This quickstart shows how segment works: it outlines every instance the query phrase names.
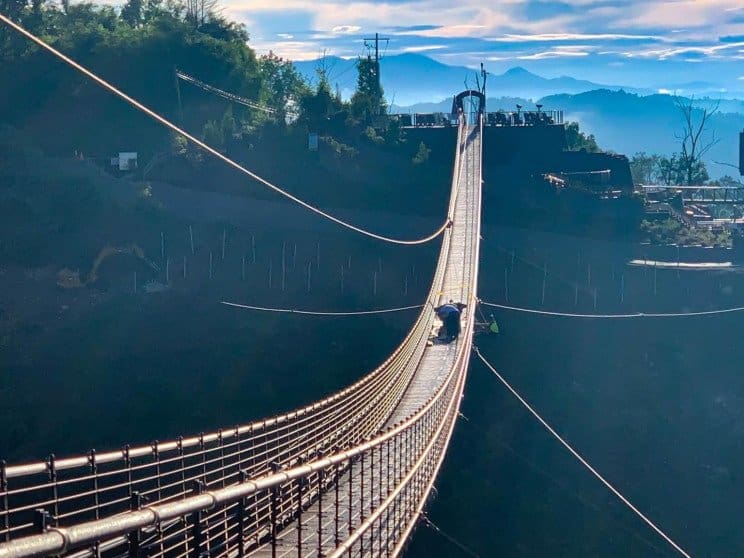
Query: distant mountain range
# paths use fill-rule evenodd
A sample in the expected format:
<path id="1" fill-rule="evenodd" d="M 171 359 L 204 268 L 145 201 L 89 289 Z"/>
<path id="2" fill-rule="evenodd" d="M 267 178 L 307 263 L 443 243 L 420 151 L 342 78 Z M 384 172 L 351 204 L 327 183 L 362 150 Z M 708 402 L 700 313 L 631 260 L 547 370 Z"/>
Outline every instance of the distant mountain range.
<path id="1" fill-rule="evenodd" d="M 450 98 L 467 87 L 475 89 L 477 70 L 461 66 L 450 66 L 418 54 L 403 54 L 383 58 L 381 62 L 382 85 L 387 99 L 399 105 Z M 488 74 L 486 89 L 501 96 L 516 96 L 535 99 L 555 93 L 577 93 L 598 89 L 620 90 L 622 86 L 595 83 L 570 77 L 544 78 L 521 67 L 514 67 L 499 75 Z M 295 66 L 302 75 L 311 80 L 316 79 L 318 68 L 322 66 L 326 68 L 332 86 L 338 86 L 346 98 L 352 93 L 356 85 L 356 59 L 344 59 L 336 57 L 328 57 L 322 60 L 296 62 Z M 624 87 L 628 91 L 651 94 L 651 91 Z"/>
<path id="2" fill-rule="evenodd" d="M 498 75 L 489 75 L 487 80 L 488 110 L 514 110 L 517 103 L 532 111 L 537 101 L 547 109 L 563 110 L 566 121 L 578 121 L 584 131 L 595 134 L 599 145 L 606 149 L 631 156 L 638 151 L 668 155 L 680 149 L 674 134 L 681 130 L 681 118 L 673 96 L 647 89 L 601 84 L 569 77 L 544 78 L 518 66 Z M 381 71 L 386 97 L 391 103 L 391 112 L 450 112 L 453 94 L 468 87 L 476 88 L 476 70 L 460 66 L 449 66 L 417 53 L 383 57 Z M 739 174 L 733 169 L 713 162 L 738 163 L 738 134 L 744 127 L 744 100 L 728 99 L 713 100 L 703 97 L 701 103 L 719 103 L 719 111 L 710 122 L 710 129 L 715 131 L 718 142 L 709 152 L 706 159 L 711 176 L 718 177 L 727 174 Z M 345 97 L 351 96 L 356 84 L 356 60 L 328 57 L 320 61 L 299 62 L 294 64 L 303 75 L 313 79 L 319 66 L 325 66 L 331 85 L 339 87 Z M 675 88 L 700 97 L 716 89 L 705 80 L 680 84 Z"/>
<path id="3" fill-rule="evenodd" d="M 436 102 L 448 98 L 467 87 L 476 88 L 477 69 L 460 66 L 447 65 L 420 54 L 410 53 L 384 57 L 381 62 L 382 84 L 388 101 L 400 106 L 424 102 Z M 618 90 L 645 95 L 659 93 L 656 89 L 641 88 L 622 84 L 598 83 L 566 76 L 551 78 L 545 78 L 518 66 L 499 74 L 488 74 L 487 91 L 492 95 L 502 97 L 517 97 L 536 100 L 549 95 L 565 93 L 576 94 L 599 89 Z M 299 72 L 311 80 L 316 80 L 318 67 L 325 67 L 332 87 L 338 86 L 343 96 L 347 98 L 352 94 L 356 84 L 356 59 L 344 59 L 330 56 L 319 60 L 295 62 Z M 661 75 L 659 80 L 668 91 L 679 90 L 685 94 L 708 95 L 717 96 L 718 87 L 714 84 L 701 80 L 669 85 Z"/>

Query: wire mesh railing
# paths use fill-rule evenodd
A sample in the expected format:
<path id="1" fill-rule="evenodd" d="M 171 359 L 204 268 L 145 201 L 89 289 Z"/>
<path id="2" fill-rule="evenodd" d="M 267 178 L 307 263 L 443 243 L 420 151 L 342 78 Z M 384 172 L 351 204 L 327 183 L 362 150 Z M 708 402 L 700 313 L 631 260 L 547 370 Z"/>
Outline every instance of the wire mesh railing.
<path id="1" fill-rule="evenodd" d="M 469 341 L 459 346 L 456 360 L 446 379 L 427 402 L 402 424 L 385 427 L 408 387 L 425 350 L 433 322 L 433 313 L 425 308 L 404 341 L 382 365 L 355 384 L 319 402 L 296 411 L 251 424 L 178 440 L 68 458 L 14 466 L 0 465 L 0 558 L 18 558 L 53 554 L 80 557 L 92 555 L 193 557 L 278 556 L 288 537 L 277 534 L 290 525 L 298 534 L 289 551 L 297 556 L 326 554 L 324 550 L 345 548 L 349 554 L 395 555 L 416 519 L 443 456 L 456 415 L 469 356 L 472 315 L 463 333 Z M 440 295 L 445 278 L 451 231 L 447 229 L 427 302 L 434 305 Z M 458 148 L 450 209 L 454 207 L 463 137 L 463 125 L 458 131 Z M 477 239 L 479 219 L 467 221 L 472 236 Z M 470 255 L 461 264 L 477 269 L 477 258 Z M 303 524 L 303 516 L 318 524 L 312 527 Z"/>

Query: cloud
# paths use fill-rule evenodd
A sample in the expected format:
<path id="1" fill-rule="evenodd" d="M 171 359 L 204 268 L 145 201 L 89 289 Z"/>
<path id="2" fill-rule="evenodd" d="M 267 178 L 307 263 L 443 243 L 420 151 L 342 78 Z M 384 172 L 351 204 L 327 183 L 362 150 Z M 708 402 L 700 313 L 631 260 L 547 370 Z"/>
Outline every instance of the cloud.
<path id="1" fill-rule="evenodd" d="M 396 52 L 403 53 L 414 53 L 435 51 L 448 48 L 446 47 L 448 46 L 439 44 L 441 45 L 426 45 L 403 47 Z"/>
<path id="2" fill-rule="evenodd" d="M 540 34 L 506 34 L 502 36 L 489 38 L 488 41 L 513 43 L 518 42 L 557 42 L 582 40 L 589 41 L 616 41 L 620 40 L 643 41 L 661 41 L 662 37 L 651 35 L 613 34 L 567 33 L 544 33 Z"/>
<path id="3" fill-rule="evenodd" d="M 521 60 L 540 60 L 553 58 L 572 57 L 585 57 L 590 55 L 590 52 L 584 50 L 566 49 L 552 49 L 522 56 L 516 57 Z"/>
<path id="4" fill-rule="evenodd" d="M 668 85 L 658 81 L 665 72 L 676 72 L 673 79 L 683 84 L 689 71 L 708 74 L 704 79 L 741 87 L 741 62 L 744 58 L 744 8 L 741 0 L 501 0 L 495 3 L 478 0 L 285 0 L 221 0 L 227 15 L 247 23 L 251 46 L 261 53 L 271 50 L 283 57 L 298 60 L 317 58 L 322 53 L 348 58 L 368 53 L 361 39 L 377 32 L 389 39 L 387 54 L 421 53 L 448 64 L 476 67 L 484 60 L 489 61 L 492 71 L 503 71 L 514 65 L 523 63 L 533 70 L 548 76 L 569 73 L 585 79 L 615 83 L 629 75 L 627 83 L 637 85 L 644 83 L 653 91 Z M 646 77 L 637 80 L 636 68 Z"/>
<path id="5" fill-rule="evenodd" d="M 335 26 L 331 29 L 331 33 L 336 34 L 353 34 L 357 33 L 361 31 L 361 27 L 357 25 L 338 25 L 340 26 Z"/>

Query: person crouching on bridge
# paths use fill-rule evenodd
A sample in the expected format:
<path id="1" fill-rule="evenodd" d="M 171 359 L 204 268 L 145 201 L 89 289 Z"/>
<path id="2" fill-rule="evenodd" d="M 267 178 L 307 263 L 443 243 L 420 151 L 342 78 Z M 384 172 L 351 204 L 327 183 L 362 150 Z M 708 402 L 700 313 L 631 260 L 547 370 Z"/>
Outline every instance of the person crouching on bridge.
<path id="1" fill-rule="evenodd" d="M 460 320 L 462 311 L 467 305 L 462 303 L 455 303 L 451 300 L 446 304 L 442 305 L 434 309 L 438 317 L 442 320 L 443 324 L 439 331 L 439 338 L 448 343 L 454 340 L 459 336 L 461 328 Z"/>

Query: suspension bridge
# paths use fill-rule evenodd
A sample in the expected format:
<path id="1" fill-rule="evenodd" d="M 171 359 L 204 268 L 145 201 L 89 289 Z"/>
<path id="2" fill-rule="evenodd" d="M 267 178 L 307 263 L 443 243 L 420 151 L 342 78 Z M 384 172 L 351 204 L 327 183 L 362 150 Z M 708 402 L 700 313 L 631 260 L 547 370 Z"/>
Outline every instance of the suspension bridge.
<path id="1" fill-rule="evenodd" d="M 483 107 L 470 122 L 459 112 L 450 203 L 446 222 L 433 235 L 413 241 L 394 240 L 353 226 L 299 200 L 233 162 L 0 15 L 6 23 L 132 105 L 234 167 L 312 211 L 356 232 L 394 243 L 415 244 L 442 237 L 439 259 L 425 306 L 405 339 L 381 366 L 347 388 L 309 406 L 266 420 L 200 435 L 102 453 L 91 452 L 76 457 L 16 465 L 0 462 L 0 558 L 47 556 L 209 557 L 262 556 L 399 556 L 424 507 L 447 448 L 458 413 L 471 353 L 477 286 L 480 228 Z M 462 335 L 452 343 L 437 343 L 435 333 L 441 324 L 432 309 L 451 300 L 464 303 Z"/>
<path id="2" fill-rule="evenodd" d="M 2 465 L 0 483 L 0 558 L 15 558 L 51 555 L 84 556 L 176 556 L 180 557 L 398 555 L 420 516 L 443 458 L 456 420 L 470 358 L 476 296 L 480 226 L 482 121 L 479 116 L 471 126 L 460 119 L 453 174 L 448 227 L 444 230 L 439 258 L 427 302 L 405 340 L 381 366 L 348 388 L 305 408 L 251 424 L 192 437 L 115 451 L 21 465 Z M 465 301 L 462 334 L 453 344 L 431 342 L 439 323 L 432 308 L 450 300 Z"/>
<path id="3" fill-rule="evenodd" d="M 352 385 L 324 399 L 288 413 L 252 423 L 178 439 L 98 453 L 94 449 L 80 456 L 15 465 L 0 461 L 0 558 L 29 558 L 45 556 L 128 558 L 158 557 L 181 558 L 400 556 L 418 520 L 430 521 L 422 514 L 454 430 L 472 351 L 526 407 L 592 474 L 684 557 L 689 555 L 627 500 L 543 420 L 473 346 L 481 222 L 482 152 L 483 127 L 487 122 L 484 96 L 468 91 L 456 96 L 452 115 L 457 131 L 449 208 L 445 222 L 433 234 L 414 240 L 393 239 L 355 226 L 301 200 L 246 169 L 135 100 L 0 14 L 0 20 L 117 96 L 232 167 L 318 215 L 352 231 L 383 241 L 410 246 L 442 238 L 438 261 L 427 298 L 410 332 L 384 363 Z M 460 336 L 450 343 L 441 342 L 436 333 L 442 324 L 433 309 L 449 301 L 464 302 Z M 479 98 L 478 110 L 467 115 L 461 102 L 464 96 Z M 634 314 L 613 316 L 561 314 L 572 317 L 645 317 L 670 315 Z M 201 87 L 212 87 L 180 72 L 178 77 Z M 236 96 L 236 102 L 253 102 Z"/>

